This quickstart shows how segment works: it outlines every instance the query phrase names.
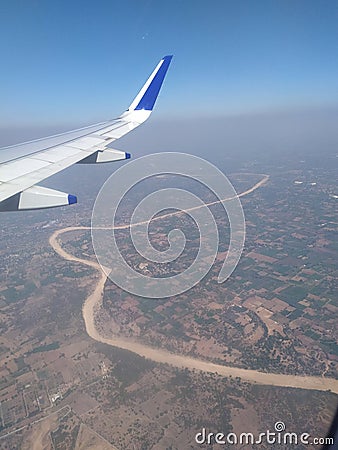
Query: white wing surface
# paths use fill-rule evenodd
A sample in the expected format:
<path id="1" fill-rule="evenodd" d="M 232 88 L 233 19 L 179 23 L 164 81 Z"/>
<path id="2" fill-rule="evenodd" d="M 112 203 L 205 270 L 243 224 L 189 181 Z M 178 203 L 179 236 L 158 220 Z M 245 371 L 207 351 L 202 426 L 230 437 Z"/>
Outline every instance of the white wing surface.
<path id="1" fill-rule="evenodd" d="M 0 149 L 0 211 L 22 210 L 44 208 L 67 205 L 77 202 L 76 196 L 39 186 L 37 184 L 52 175 L 76 163 L 99 163 L 129 159 L 131 154 L 106 147 L 111 143 L 125 135 L 148 119 L 151 113 L 173 56 L 165 56 L 158 64 L 126 112 L 119 117 L 115 119 L 68 132 Z"/>

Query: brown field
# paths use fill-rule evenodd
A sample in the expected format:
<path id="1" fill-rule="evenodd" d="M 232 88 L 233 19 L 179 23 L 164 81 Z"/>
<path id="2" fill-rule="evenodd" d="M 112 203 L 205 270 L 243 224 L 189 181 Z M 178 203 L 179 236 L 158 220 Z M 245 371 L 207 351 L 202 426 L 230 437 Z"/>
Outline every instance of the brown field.
<path id="1" fill-rule="evenodd" d="M 79 432 L 76 441 L 75 450 L 113 450 L 116 448 L 105 440 L 103 438 L 83 424 L 81 424 Z"/>

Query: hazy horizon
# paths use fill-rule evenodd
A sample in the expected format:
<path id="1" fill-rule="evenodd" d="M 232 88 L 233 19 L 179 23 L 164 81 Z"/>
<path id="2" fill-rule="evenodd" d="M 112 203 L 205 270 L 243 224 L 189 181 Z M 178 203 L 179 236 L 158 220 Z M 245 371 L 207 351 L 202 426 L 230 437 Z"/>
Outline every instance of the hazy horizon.
<path id="1" fill-rule="evenodd" d="M 115 147 L 131 152 L 134 158 L 145 154 L 164 151 L 178 151 L 199 154 L 206 149 L 216 154 L 226 148 L 240 152 L 247 151 L 254 153 L 264 151 L 272 152 L 282 150 L 286 152 L 293 151 L 298 148 L 313 152 L 317 150 L 331 152 L 338 148 L 338 107 L 318 109 L 279 110 L 240 114 L 229 114 L 202 117 L 177 117 L 157 118 L 156 109 L 148 122 L 119 141 Z M 0 148 L 35 139 L 82 127 L 89 123 L 71 123 L 65 124 L 29 125 L 5 126 L 0 124 Z"/>

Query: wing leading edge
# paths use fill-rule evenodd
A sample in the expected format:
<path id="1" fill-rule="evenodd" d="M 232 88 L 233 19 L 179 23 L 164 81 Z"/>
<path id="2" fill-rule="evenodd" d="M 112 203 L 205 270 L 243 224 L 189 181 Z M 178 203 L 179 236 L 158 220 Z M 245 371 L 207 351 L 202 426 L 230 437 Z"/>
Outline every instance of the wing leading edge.
<path id="1" fill-rule="evenodd" d="M 100 163 L 129 159 L 131 154 L 106 147 L 111 143 L 125 135 L 146 121 L 151 114 L 172 58 L 172 55 L 163 57 L 129 107 L 121 116 L 115 119 L 68 132 L 0 149 L 0 211 L 8 211 L 46 208 L 76 203 L 76 197 L 62 192 L 37 186 L 39 182 L 76 163 Z"/>

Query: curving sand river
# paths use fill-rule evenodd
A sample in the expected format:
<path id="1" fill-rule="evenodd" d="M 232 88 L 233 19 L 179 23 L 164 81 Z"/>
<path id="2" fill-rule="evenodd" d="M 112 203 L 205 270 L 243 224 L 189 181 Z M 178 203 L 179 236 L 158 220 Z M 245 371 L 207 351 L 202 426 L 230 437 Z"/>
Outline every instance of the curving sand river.
<path id="1" fill-rule="evenodd" d="M 108 338 L 101 336 L 95 326 L 95 311 L 102 301 L 104 288 L 107 277 L 97 262 L 77 257 L 67 252 L 62 248 L 60 236 L 67 232 L 82 230 L 90 230 L 90 227 L 80 226 L 62 228 L 54 232 L 49 240 L 50 244 L 57 253 L 66 260 L 80 263 L 96 269 L 99 273 L 100 277 L 93 292 L 88 296 L 83 305 L 82 312 L 86 330 L 88 335 L 96 341 L 131 351 L 139 355 L 159 363 L 166 363 L 179 368 L 186 368 L 215 373 L 225 376 L 239 377 L 245 381 L 264 385 L 268 385 L 325 391 L 330 390 L 338 395 L 338 380 L 332 378 L 322 377 L 291 375 L 271 373 L 265 373 L 255 370 L 244 369 L 217 364 L 199 359 L 172 353 L 164 349 L 149 346 L 125 337 L 112 337 Z M 252 187 L 239 195 L 239 197 L 249 194 L 267 182 L 269 176 L 265 174 L 262 179 Z M 180 214 L 183 212 L 172 212 L 152 220 L 159 220 L 164 217 Z M 130 225 L 115 226 L 115 229 L 128 229 Z M 210 205 L 228 200 L 224 199 L 209 204 Z"/>

